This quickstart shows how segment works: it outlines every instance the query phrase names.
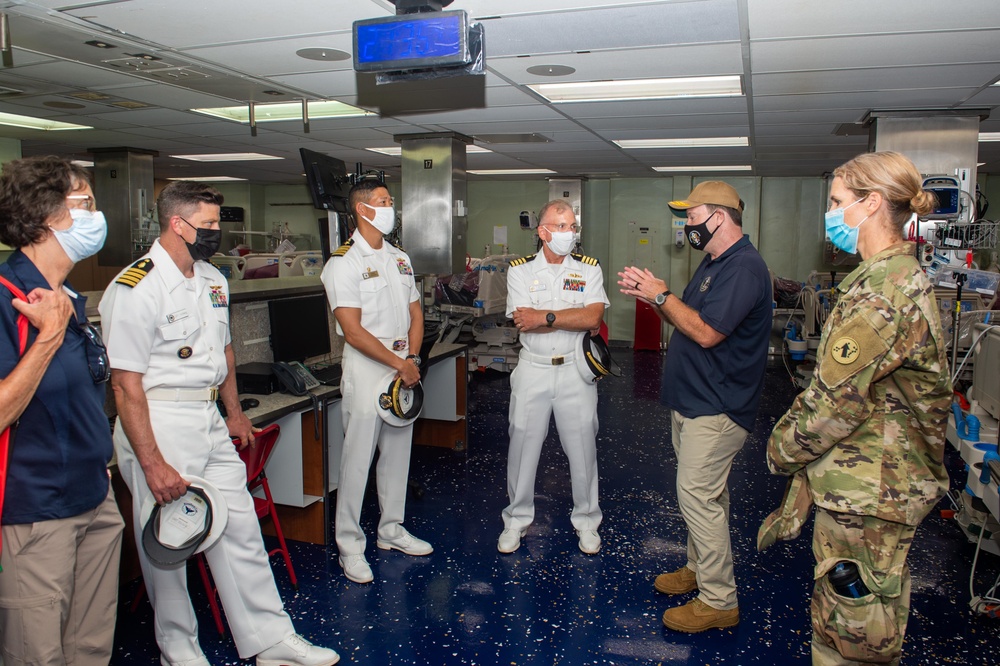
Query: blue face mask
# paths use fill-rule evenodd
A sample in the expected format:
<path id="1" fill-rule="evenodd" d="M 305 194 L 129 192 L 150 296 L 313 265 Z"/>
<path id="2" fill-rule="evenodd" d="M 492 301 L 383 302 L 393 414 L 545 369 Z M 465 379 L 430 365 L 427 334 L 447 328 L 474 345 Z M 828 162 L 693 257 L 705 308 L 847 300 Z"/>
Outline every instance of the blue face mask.
<path id="1" fill-rule="evenodd" d="M 850 254 L 856 253 L 860 226 L 871 216 L 866 216 L 857 226 L 852 228 L 845 223 L 844 214 L 847 209 L 864 200 L 865 196 L 844 208 L 836 209 L 825 214 L 825 223 L 826 235 L 833 245 L 839 249 Z"/>
<path id="2" fill-rule="evenodd" d="M 103 247 L 107 233 L 107 225 L 103 213 L 74 208 L 69 210 L 73 223 L 68 229 L 60 230 L 52 229 L 55 238 L 72 262 L 77 263 L 95 254 Z"/>

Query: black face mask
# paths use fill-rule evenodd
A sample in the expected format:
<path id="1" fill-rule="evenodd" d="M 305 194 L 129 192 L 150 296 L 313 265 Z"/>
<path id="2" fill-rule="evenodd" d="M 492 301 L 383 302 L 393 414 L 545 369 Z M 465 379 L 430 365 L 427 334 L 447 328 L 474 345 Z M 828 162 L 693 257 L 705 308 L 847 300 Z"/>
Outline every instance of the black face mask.
<path id="1" fill-rule="evenodd" d="M 691 247 L 697 250 L 703 251 L 714 235 L 718 231 L 719 226 L 713 231 L 709 231 L 707 226 L 709 221 L 714 217 L 715 211 L 704 222 L 697 225 L 686 226 L 685 229 Z"/>
<path id="2" fill-rule="evenodd" d="M 206 261 L 218 251 L 221 243 L 221 230 L 217 229 L 196 228 L 185 219 L 181 217 L 184 222 L 196 230 L 196 239 L 194 244 L 185 242 L 190 254 L 195 261 Z"/>

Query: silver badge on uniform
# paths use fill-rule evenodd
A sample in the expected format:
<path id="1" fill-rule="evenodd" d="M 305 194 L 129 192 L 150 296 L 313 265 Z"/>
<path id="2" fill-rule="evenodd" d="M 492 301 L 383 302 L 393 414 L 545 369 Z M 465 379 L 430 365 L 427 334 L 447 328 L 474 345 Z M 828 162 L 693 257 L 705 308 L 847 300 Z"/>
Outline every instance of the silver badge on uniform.
<path id="1" fill-rule="evenodd" d="M 706 276 L 701 283 L 699 287 L 699 292 L 705 292 L 709 289 L 711 281 L 711 276 Z"/>

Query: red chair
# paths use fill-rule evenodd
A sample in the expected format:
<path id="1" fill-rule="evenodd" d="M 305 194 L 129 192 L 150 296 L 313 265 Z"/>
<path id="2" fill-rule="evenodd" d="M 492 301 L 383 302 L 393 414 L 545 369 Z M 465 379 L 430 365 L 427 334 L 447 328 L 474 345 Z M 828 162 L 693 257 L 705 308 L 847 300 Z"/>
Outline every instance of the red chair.
<path id="1" fill-rule="evenodd" d="M 297 580 L 264 469 L 267 462 L 280 434 L 280 427 L 275 423 L 255 434 L 255 445 L 245 447 L 239 450 L 239 455 L 247 468 L 247 488 L 251 493 L 258 488 L 263 489 L 264 497 L 252 496 L 256 514 L 259 519 L 270 516 L 280 546 L 267 552 L 269 557 L 280 552 L 283 556 L 293 589 L 298 589 Z M 213 618 L 220 634 L 224 635 L 225 631 L 221 616 L 218 600 L 217 590 L 210 580 L 204 554 L 198 554 L 197 559 L 200 574 L 207 590 L 209 603 Z M 237 447 L 240 442 L 234 438 L 233 442 Z"/>

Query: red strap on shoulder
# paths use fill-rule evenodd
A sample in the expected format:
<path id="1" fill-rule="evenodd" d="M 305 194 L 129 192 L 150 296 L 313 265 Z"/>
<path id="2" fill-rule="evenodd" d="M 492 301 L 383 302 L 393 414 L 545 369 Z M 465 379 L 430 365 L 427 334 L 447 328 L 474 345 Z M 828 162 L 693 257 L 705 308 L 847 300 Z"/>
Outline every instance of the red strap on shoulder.
<path id="1" fill-rule="evenodd" d="M 17 320 L 19 343 L 19 354 L 23 355 L 25 351 L 28 335 L 28 327 L 29 323 L 27 319 L 23 314 L 19 314 Z M 21 290 L 1 275 L 0 277 L 0 284 L 4 285 L 7 289 L 11 291 L 16 298 L 27 302 L 27 298 Z"/>

